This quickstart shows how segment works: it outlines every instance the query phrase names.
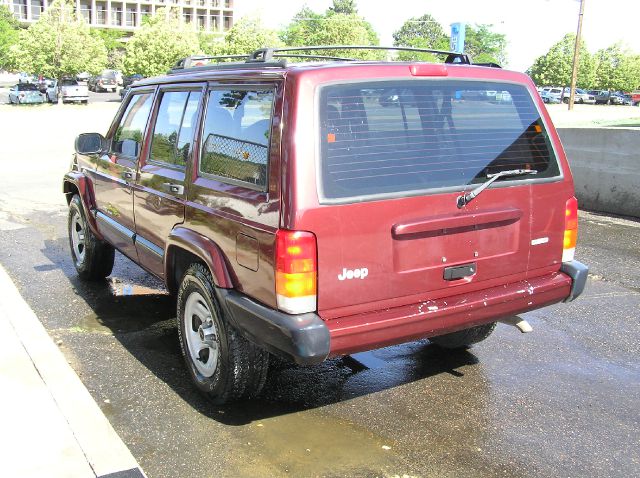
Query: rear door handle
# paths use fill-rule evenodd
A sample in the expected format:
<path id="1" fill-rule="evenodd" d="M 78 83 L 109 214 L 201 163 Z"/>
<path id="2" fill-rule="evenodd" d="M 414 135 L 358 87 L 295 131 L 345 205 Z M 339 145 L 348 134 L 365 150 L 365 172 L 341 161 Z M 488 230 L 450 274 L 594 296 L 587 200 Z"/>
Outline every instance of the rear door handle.
<path id="1" fill-rule="evenodd" d="M 176 195 L 180 195 L 184 194 L 184 186 L 179 184 L 169 183 L 163 183 L 164 190 L 168 192 Z"/>

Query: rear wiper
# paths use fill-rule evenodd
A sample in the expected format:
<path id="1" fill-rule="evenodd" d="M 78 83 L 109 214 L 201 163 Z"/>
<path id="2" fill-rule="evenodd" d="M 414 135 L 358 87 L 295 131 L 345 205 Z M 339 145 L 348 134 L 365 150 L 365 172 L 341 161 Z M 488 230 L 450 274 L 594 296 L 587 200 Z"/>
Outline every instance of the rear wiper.
<path id="1" fill-rule="evenodd" d="M 501 171 L 494 174 L 487 174 L 488 180 L 483 183 L 468 193 L 461 195 L 457 198 L 457 207 L 462 208 L 481 193 L 484 190 L 495 181 L 501 177 L 514 176 L 533 174 L 537 174 L 538 170 L 526 169 L 518 169 L 514 170 Z"/>

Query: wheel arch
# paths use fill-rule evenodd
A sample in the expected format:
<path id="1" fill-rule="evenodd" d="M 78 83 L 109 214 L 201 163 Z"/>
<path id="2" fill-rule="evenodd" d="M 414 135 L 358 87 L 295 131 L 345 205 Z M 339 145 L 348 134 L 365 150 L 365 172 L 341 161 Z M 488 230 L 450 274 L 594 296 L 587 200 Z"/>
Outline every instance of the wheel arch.
<path id="1" fill-rule="evenodd" d="M 73 196 L 77 193 L 81 200 L 85 216 L 91 230 L 99 239 L 103 239 L 98 230 L 95 218 L 91 211 L 95 208 L 92 193 L 92 189 L 90 186 L 90 180 L 83 174 L 77 171 L 72 171 L 64 175 L 63 182 L 63 192 L 66 198 L 67 205 L 69 205 Z"/>
<path id="2" fill-rule="evenodd" d="M 193 230 L 183 227 L 175 227 L 171 232 L 166 244 L 164 267 L 166 287 L 172 293 L 177 292 L 182 276 L 191 263 L 199 262 L 205 265 L 211 272 L 215 287 L 229 289 L 234 287 L 232 278 L 226 257 L 218 245 L 210 239 Z"/>

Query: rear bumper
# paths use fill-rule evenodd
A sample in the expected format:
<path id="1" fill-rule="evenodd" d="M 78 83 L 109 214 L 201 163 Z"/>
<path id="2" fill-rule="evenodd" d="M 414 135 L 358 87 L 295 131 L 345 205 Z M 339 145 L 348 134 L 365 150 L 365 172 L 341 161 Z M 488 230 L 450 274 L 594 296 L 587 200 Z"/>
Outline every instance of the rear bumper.
<path id="1" fill-rule="evenodd" d="M 588 267 L 578 261 L 570 261 L 572 262 L 563 263 L 560 270 L 572 278 L 572 284 L 570 294 L 563 302 L 570 302 L 576 299 L 580 295 L 581 295 L 585 288 L 588 275 Z"/>
<path id="2" fill-rule="evenodd" d="M 556 303 L 572 301 L 584 291 L 589 268 L 577 261 L 562 264 L 561 272 L 555 272 L 531 279 L 442 299 L 431 300 L 399 307 L 339 318 L 326 321 L 314 313 L 289 315 L 265 306 L 234 290 L 216 288 L 218 299 L 235 328 L 246 338 L 276 355 L 292 360 L 301 365 L 308 365 L 322 362 L 330 355 L 340 355 L 377 348 L 427 337 L 445 334 L 533 310 Z"/>
<path id="3" fill-rule="evenodd" d="M 322 362 L 327 358 L 330 348 L 330 338 L 329 331 L 325 323 L 318 315 L 311 313 L 296 315 L 289 315 L 265 306 L 233 290 L 216 288 L 218 298 L 236 329 L 249 340 L 276 355 L 292 360 L 301 365 L 309 365 Z"/>
<path id="4" fill-rule="evenodd" d="M 441 299 L 429 300 L 404 306 L 334 319 L 327 321 L 331 337 L 331 346 L 330 355 L 342 355 L 444 334 L 494 321 L 563 301 L 579 291 L 581 278 L 575 280 L 567 273 L 555 272 L 526 280 Z M 574 291 L 573 284 L 578 284 Z"/>

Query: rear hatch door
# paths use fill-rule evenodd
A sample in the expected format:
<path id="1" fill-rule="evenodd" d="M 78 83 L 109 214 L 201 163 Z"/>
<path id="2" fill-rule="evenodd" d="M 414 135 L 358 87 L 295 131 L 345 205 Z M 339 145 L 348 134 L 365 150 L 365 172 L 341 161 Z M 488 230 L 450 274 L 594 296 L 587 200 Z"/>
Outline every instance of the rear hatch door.
<path id="1" fill-rule="evenodd" d="M 308 215 L 318 239 L 319 287 L 319 309 L 327 318 L 450 296 L 527 278 L 532 238 L 531 223 L 535 185 L 561 179 L 559 168 L 543 123 L 528 90 L 522 85 L 450 79 L 416 79 L 335 85 L 322 88 L 319 97 L 321 126 L 320 137 L 319 185 L 322 207 Z M 459 208 L 459 197 L 477 189 L 497 173 L 515 170 L 533 171 L 537 174 L 510 175 L 495 181 L 466 204 Z M 537 210 L 538 218 L 546 212 Z"/>

